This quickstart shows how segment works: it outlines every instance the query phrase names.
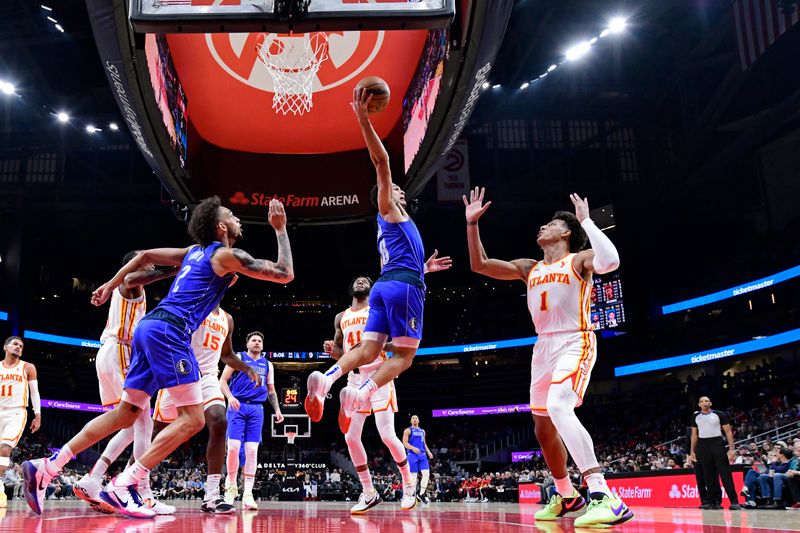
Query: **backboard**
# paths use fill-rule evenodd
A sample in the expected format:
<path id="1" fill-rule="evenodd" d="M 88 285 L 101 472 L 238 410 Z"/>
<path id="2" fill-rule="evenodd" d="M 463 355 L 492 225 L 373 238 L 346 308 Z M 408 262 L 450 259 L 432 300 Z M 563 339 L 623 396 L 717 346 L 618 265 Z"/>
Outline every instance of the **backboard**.
<path id="1" fill-rule="evenodd" d="M 135 31 L 142 33 L 153 32 L 171 33 L 252 32 L 293 32 L 361 30 L 422 29 L 441 28 L 450 24 L 454 15 L 454 0 L 131 0 L 130 20 Z"/>
<path id="2" fill-rule="evenodd" d="M 311 435 L 311 425 L 308 415 L 302 414 L 284 414 L 284 421 L 279 424 L 276 420 L 276 416 L 272 413 L 271 420 L 271 437 L 276 438 L 285 438 L 287 430 L 296 432 L 296 438 L 309 438 Z"/>

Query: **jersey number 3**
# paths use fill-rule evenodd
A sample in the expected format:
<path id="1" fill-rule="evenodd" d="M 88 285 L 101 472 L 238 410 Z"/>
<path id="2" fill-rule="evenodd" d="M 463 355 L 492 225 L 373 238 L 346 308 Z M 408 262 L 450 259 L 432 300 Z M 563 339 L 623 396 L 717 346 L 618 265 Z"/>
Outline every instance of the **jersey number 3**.
<path id="1" fill-rule="evenodd" d="M 548 311 L 547 296 L 547 291 L 545 291 L 541 293 L 541 297 L 540 310 L 543 311 Z"/>

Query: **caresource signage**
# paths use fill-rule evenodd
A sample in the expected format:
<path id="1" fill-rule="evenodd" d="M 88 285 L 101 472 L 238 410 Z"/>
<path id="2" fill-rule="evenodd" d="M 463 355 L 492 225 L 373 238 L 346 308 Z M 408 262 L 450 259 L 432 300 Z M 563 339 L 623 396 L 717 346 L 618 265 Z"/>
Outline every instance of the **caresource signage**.
<path id="1" fill-rule="evenodd" d="M 511 463 L 530 461 L 535 457 L 542 457 L 542 450 L 532 450 L 534 451 L 512 452 L 511 457 Z"/>
<path id="2" fill-rule="evenodd" d="M 658 475 L 641 477 L 619 478 L 607 478 L 606 480 L 613 493 L 618 496 L 631 506 L 638 505 L 656 507 L 697 507 L 701 503 L 695 477 L 693 474 L 678 474 L 676 475 Z M 743 472 L 733 472 L 734 484 L 738 492 L 743 487 Z M 727 507 L 729 503 L 725 494 L 724 488 L 721 488 L 723 495 L 723 506 Z"/>

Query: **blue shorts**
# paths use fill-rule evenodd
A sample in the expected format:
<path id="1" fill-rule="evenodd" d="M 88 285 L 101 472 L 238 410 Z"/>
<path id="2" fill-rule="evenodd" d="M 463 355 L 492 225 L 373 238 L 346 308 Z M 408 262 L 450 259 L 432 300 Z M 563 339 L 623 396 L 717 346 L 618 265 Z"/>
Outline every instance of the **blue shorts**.
<path id="1" fill-rule="evenodd" d="M 420 340 L 422 337 L 425 290 L 405 282 L 404 281 L 377 281 L 370 292 L 369 301 L 370 310 L 364 333 L 371 332 L 387 335 L 393 338 L 400 337 L 408 337 Z"/>
<path id="2" fill-rule="evenodd" d="M 160 389 L 167 389 L 175 386 L 200 381 L 199 368 L 191 344 L 191 334 L 184 328 L 160 319 L 148 319 L 140 321 L 134 331 L 131 354 L 131 362 L 123 387 L 144 391 L 152 397 Z"/>
<path id="3" fill-rule="evenodd" d="M 264 407 L 262 403 L 252 404 L 248 404 L 241 402 L 239 411 L 235 411 L 229 407 L 226 414 L 227 420 L 227 438 L 230 440 L 238 440 L 241 442 L 256 442 L 260 443 L 262 439 L 262 431 L 264 419 Z"/>
<path id="4" fill-rule="evenodd" d="M 411 473 L 417 473 L 422 470 L 430 470 L 427 454 L 424 453 L 416 454 L 410 451 L 407 456 Z"/>

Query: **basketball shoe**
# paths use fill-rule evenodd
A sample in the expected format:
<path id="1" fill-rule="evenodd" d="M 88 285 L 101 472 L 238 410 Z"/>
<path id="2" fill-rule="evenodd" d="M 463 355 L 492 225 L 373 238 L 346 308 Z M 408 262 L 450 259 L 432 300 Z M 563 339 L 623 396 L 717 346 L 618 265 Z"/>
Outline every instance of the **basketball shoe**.
<path id="1" fill-rule="evenodd" d="M 377 491 L 374 491 L 372 495 L 368 496 L 365 492 L 362 492 L 357 503 L 350 510 L 351 514 L 363 514 L 383 501 Z"/>
<path id="2" fill-rule="evenodd" d="M 327 394 L 330 388 L 327 377 L 321 372 L 315 371 L 308 377 L 307 384 L 307 395 L 304 401 L 304 408 L 312 422 L 319 422 L 323 415 L 324 407 L 324 403 Z"/>
<path id="3" fill-rule="evenodd" d="M 73 492 L 79 498 L 87 502 L 91 507 L 95 511 L 107 514 L 111 514 L 115 513 L 115 508 L 111 505 L 100 498 L 100 493 L 103 487 L 99 480 L 93 478 L 87 474 L 73 485 Z"/>
<path id="4" fill-rule="evenodd" d="M 609 527 L 627 522 L 634 517 L 633 513 L 620 498 L 613 496 L 608 496 L 601 494 L 593 494 L 590 499 L 587 512 L 581 516 L 575 519 L 574 527 Z"/>
<path id="5" fill-rule="evenodd" d="M 154 518 L 157 512 L 145 505 L 137 491 L 137 487 L 134 484 L 126 487 L 119 487 L 115 485 L 116 477 L 106 485 L 104 490 L 100 492 L 100 498 L 114 507 L 117 513 L 127 516 L 137 518 Z"/>
<path id="6" fill-rule="evenodd" d="M 338 417 L 339 428 L 344 435 L 348 432 L 353 412 L 353 408 L 357 395 L 357 389 L 348 385 L 341 389 L 340 394 L 340 405 Z"/>
<path id="7" fill-rule="evenodd" d="M 238 489 L 236 485 L 232 485 L 227 487 L 225 491 L 224 502 L 230 505 L 233 505 L 235 500 L 238 496 Z"/>
<path id="8" fill-rule="evenodd" d="M 45 498 L 46 489 L 53 476 L 49 474 L 46 468 L 47 458 L 24 461 L 22 466 L 24 483 L 24 492 L 26 500 L 30 508 L 37 514 L 42 515 L 42 504 Z"/>
<path id="9" fill-rule="evenodd" d="M 401 500 L 401 510 L 410 510 L 414 508 L 417 503 L 416 492 L 416 486 L 415 482 L 410 484 L 403 484 L 403 494 Z"/>
<path id="10" fill-rule="evenodd" d="M 244 493 L 242 500 L 243 507 L 248 510 L 258 510 L 258 506 L 254 498 L 252 493 Z"/>
<path id="11" fill-rule="evenodd" d="M 544 508 L 536 512 L 534 516 L 535 520 L 551 521 L 563 516 L 568 513 L 580 510 L 586 505 L 586 501 L 578 492 L 573 489 L 573 494 L 569 497 L 565 498 L 557 493 L 553 494 Z"/>

